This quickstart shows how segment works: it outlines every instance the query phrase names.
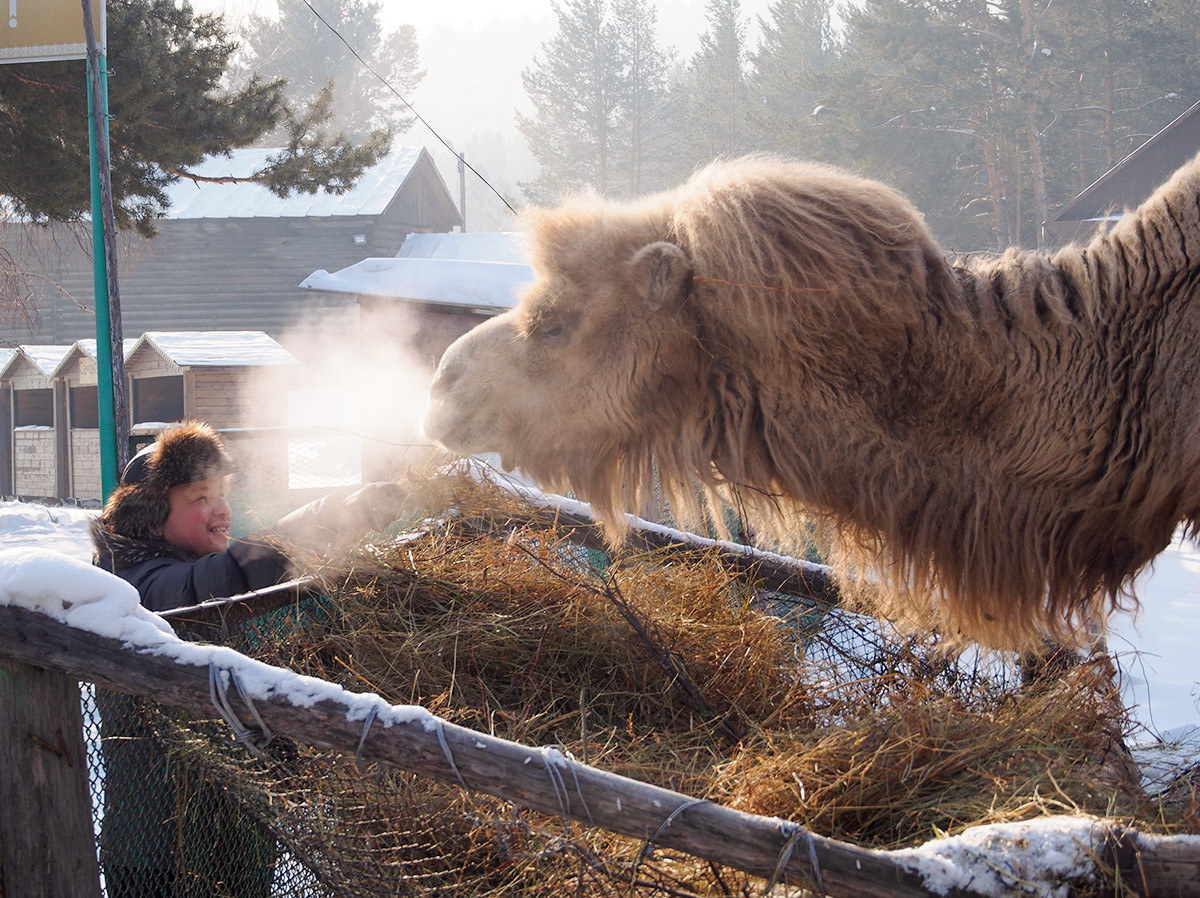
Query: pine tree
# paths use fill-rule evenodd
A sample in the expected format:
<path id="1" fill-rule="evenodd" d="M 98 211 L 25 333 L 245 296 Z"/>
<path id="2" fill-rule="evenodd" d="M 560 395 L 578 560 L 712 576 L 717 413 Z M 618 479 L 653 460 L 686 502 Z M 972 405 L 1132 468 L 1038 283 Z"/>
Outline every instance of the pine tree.
<path id="1" fill-rule="evenodd" d="M 1151 0 L 1097 0 L 1083 4 L 1052 5 L 1046 14 L 1063 39 L 1052 47 L 1058 119 L 1051 135 L 1056 152 L 1068 161 L 1070 193 L 1079 192 L 1200 97 L 1200 75 L 1196 47 L 1200 29 L 1193 3 L 1183 0 L 1156 3 Z"/>
<path id="2" fill-rule="evenodd" d="M 319 16 L 304 3 L 280 3 L 278 19 L 252 16 L 242 37 L 245 43 L 245 65 L 261 76 L 288 80 L 285 96 L 299 104 L 310 105 L 330 86 L 335 100 L 331 124 L 349 135 L 362 137 L 373 129 L 389 128 L 399 132 L 410 128 L 415 120 L 402 98 L 411 95 L 425 74 L 419 67 L 419 51 L 414 28 L 408 24 L 384 36 L 380 22 L 381 4 L 375 0 L 309 0 Z M 380 77 L 375 77 L 350 51 L 352 46 Z"/>
<path id="3" fill-rule="evenodd" d="M 520 186 L 536 202 L 551 202 L 566 193 L 589 185 L 604 194 L 610 190 L 612 145 L 621 101 L 620 73 L 623 67 L 621 47 L 606 0 L 557 0 L 551 4 L 558 19 L 558 32 L 542 46 L 545 56 L 522 73 L 523 86 L 534 107 L 533 118 L 517 115 L 518 126 L 541 168 L 537 178 Z"/>
<path id="4" fill-rule="evenodd" d="M 833 0 L 775 0 L 768 9 L 768 19 L 759 18 L 761 37 L 757 49 L 750 54 L 749 90 L 750 98 L 750 120 L 758 147 L 802 156 L 811 155 L 815 141 L 812 132 L 821 125 L 817 78 L 828 66 L 835 53 L 835 39 L 831 19 Z"/>
<path id="5" fill-rule="evenodd" d="M 689 65 L 685 84 L 686 94 L 685 102 L 686 116 L 680 142 L 690 158 L 686 160 L 688 169 L 717 157 L 738 155 L 748 149 L 748 99 L 746 73 L 745 23 L 741 16 L 740 0 L 709 0 L 706 9 L 708 28 L 700 37 L 700 46 Z"/>
<path id="6" fill-rule="evenodd" d="M 656 12 L 651 0 L 613 0 L 612 14 L 617 35 L 617 53 L 622 65 L 618 81 L 620 102 L 613 153 L 619 160 L 618 176 L 621 194 L 634 195 L 666 186 L 668 177 L 662 162 L 671 138 L 671 125 L 668 113 L 667 73 L 672 57 L 658 46 Z"/>
<path id="7" fill-rule="evenodd" d="M 1042 220 L 1179 113 L 1200 90 L 1195 40 L 1200 23 L 1187 0 L 1100 0 L 1066 4 L 1029 0 L 868 0 L 848 9 L 846 31 L 827 69 L 818 75 L 821 112 L 808 126 L 796 128 L 796 144 L 805 150 L 897 185 L 912 197 L 947 245 L 962 249 L 1039 244 Z"/>
<path id="8" fill-rule="evenodd" d="M 166 209 L 165 188 L 205 157 L 252 144 L 262 135 L 282 126 L 286 146 L 265 169 L 252 177 L 280 195 L 323 188 L 346 189 L 387 151 L 390 134 L 376 131 L 356 145 L 343 135 L 330 133 L 326 125 L 331 109 L 324 95 L 308 109 L 298 111 L 284 100 L 285 81 L 253 77 L 236 90 L 222 89 L 222 79 L 236 47 L 219 17 L 194 14 L 187 3 L 178 8 L 172 0 L 108 0 L 109 105 L 113 191 L 118 225 L 153 233 L 153 220 Z M 74 221 L 91 211 L 84 65 L 80 61 L 0 66 L 0 193 L 7 196 L 15 211 L 33 220 Z"/>

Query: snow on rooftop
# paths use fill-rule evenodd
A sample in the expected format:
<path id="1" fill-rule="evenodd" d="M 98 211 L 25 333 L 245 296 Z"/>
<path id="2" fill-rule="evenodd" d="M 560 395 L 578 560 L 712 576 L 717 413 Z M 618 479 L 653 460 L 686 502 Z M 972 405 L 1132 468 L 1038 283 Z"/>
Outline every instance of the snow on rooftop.
<path id="1" fill-rule="evenodd" d="M 506 262 L 528 264 L 528 252 L 525 235 L 518 232 L 454 232 L 410 233 L 396 255 L 401 258 L 448 259 L 471 261 Z"/>
<path id="2" fill-rule="evenodd" d="M 94 361 L 97 361 L 97 341 L 93 338 L 86 338 L 76 342 L 64 356 L 54 370 L 53 375 L 57 376 L 62 375 L 69 362 L 78 354 Z M 137 338 L 124 338 L 123 343 L 123 358 L 127 358 L 138 342 Z"/>
<path id="3" fill-rule="evenodd" d="M 32 363 L 47 377 L 53 376 L 55 370 L 71 349 L 73 345 L 22 344 L 7 360 L 0 370 L 4 370 L 16 363 L 16 357 L 21 354 Z"/>
<path id="4" fill-rule="evenodd" d="M 17 354 L 17 350 L 12 348 L 4 348 L 0 347 L 0 373 L 5 369 L 10 362 Z"/>
<path id="5" fill-rule="evenodd" d="M 296 365 L 298 361 L 270 336 L 260 331 L 212 331 L 208 332 L 146 332 L 137 342 L 134 349 L 126 351 L 128 358 L 145 343 L 151 344 L 175 364 L 182 367 Z"/>
<path id="6" fill-rule="evenodd" d="M 301 288 L 329 292 L 371 295 L 448 305 L 503 310 L 515 305 L 522 289 L 534 280 L 534 271 L 529 265 L 511 262 L 392 257 L 388 258 L 370 258 L 332 273 L 318 269 L 300 284 Z"/>
<path id="7" fill-rule="evenodd" d="M 425 148 L 417 146 L 396 147 L 374 166 L 366 171 L 352 189 L 340 195 L 320 190 L 313 194 L 295 193 L 283 199 L 263 186 L 255 183 L 211 183 L 183 178 L 167 188 L 169 207 L 165 217 L 176 219 L 377 215 L 382 213 L 413 170 Z M 209 157 L 190 169 L 195 174 L 206 177 L 247 177 L 263 167 L 282 150 L 265 148 L 244 148 L 233 151 L 228 158 L 220 156 Z"/>
<path id="8" fill-rule="evenodd" d="M 95 359 L 97 354 L 97 339 L 89 338 L 78 340 L 75 345 L 89 358 Z M 123 353 L 127 356 L 137 342 L 137 338 L 125 338 L 123 341 Z"/>

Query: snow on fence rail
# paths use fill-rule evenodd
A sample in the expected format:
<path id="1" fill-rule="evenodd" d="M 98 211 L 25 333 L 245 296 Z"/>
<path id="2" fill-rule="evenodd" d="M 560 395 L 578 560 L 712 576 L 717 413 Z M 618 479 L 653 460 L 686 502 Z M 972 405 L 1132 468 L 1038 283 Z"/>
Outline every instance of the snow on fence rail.
<path id="1" fill-rule="evenodd" d="M 268 731 L 505 799 L 527 807 L 734 867 L 774 882 L 802 883 L 822 894 L 873 896 L 971 896 L 1008 894 L 1035 884 L 1046 895 L 1065 894 L 1071 884 L 1114 876 L 1147 895 L 1200 896 L 1200 837 L 1151 837 L 1090 818 L 1068 818 L 986 827 L 903 851 L 868 850 L 822 837 L 787 821 L 745 813 L 584 765 L 555 749 L 529 747 L 441 720 L 421 707 L 390 705 L 374 694 L 353 694 L 334 684 L 259 662 L 228 648 L 182 641 L 163 618 L 144 609 L 129 584 L 83 562 L 49 551 L 23 549 L 0 552 L 0 658 L 50 670 L 196 714 L 211 716 L 214 702 L 248 742 L 259 724 Z"/>

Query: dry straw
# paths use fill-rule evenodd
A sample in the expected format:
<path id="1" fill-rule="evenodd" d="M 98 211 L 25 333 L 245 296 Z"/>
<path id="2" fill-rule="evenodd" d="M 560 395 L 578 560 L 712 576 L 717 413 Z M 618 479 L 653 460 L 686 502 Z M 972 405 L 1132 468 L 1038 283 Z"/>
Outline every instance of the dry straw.
<path id="1" fill-rule="evenodd" d="M 1200 831 L 1194 780 L 1181 779 L 1156 800 L 1145 794 L 1121 744 L 1125 722 L 1107 663 L 1098 659 L 1037 687 L 1022 687 L 1004 659 L 948 657 L 934 641 L 900 637 L 847 613 L 761 592 L 712 554 L 658 553 L 610 559 L 580 547 L 501 492 L 464 478 L 440 477 L 414 487 L 424 508 L 456 510 L 414 542 L 375 541 L 338 566 L 322 568 L 323 598 L 305 613 L 262 622 L 232 639 L 266 660 L 400 703 L 418 703 L 449 720 L 531 745 L 556 745 L 592 765 L 758 813 L 782 816 L 826 835 L 871 847 L 909 846 L 974 825 L 1074 811 L 1110 816 L 1150 832 Z M 178 755 L 235 790 L 312 879 L 338 894 L 572 895 L 733 895 L 760 888 L 738 872 L 668 852 L 642 857 L 644 845 L 391 771 L 359 771 L 352 761 L 310 748 L 294 748 L 269 765 L 244 759 L 218 728 L 159 722 Z"/>

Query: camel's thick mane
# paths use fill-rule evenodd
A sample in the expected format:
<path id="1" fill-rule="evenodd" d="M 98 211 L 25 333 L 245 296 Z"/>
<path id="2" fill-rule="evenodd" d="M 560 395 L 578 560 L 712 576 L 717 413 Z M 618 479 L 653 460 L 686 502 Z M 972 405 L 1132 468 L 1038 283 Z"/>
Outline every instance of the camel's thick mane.
<path id="1" fill-rule="evenodd" d="M 538 459 L 532 473 L 573 486 L 613 522 L 624 509 L 645 509 L 656 487 L 682 517 L 704 517 L 695 481 L 779 534 L 796 534 L 802 515 L 818 521 L 848 582 L 870 582 L 873 606 L 894 617 L 1000 646 L 1026 646 L 1046 638 L 1070 640 L 1129 596 L 1132 577 L 1166 545 L 1179 521 L 1195 526 L 1200 488 L 1195 295 L 1200 243 L 1200 170 L 1193 163 L 1109 233 L 1051 256 L 1011 251 L 996 259 L 949 264 L 909 202 L 888 188 L 835 170 L 759 158 L 710 166 L 678 191 L 628 206 L 602 205 L 596 199 L 539 216 L 531 226 L 536 265 L 572 269 L 580 282 L 605 277 L 614 256 L 655 239 L 675 242 L 691 260 L 695 280 L 681 312 L 695 340 L 687 364 L 694 388 L 672 397 L 657 421 L 565 457 Z"/>

